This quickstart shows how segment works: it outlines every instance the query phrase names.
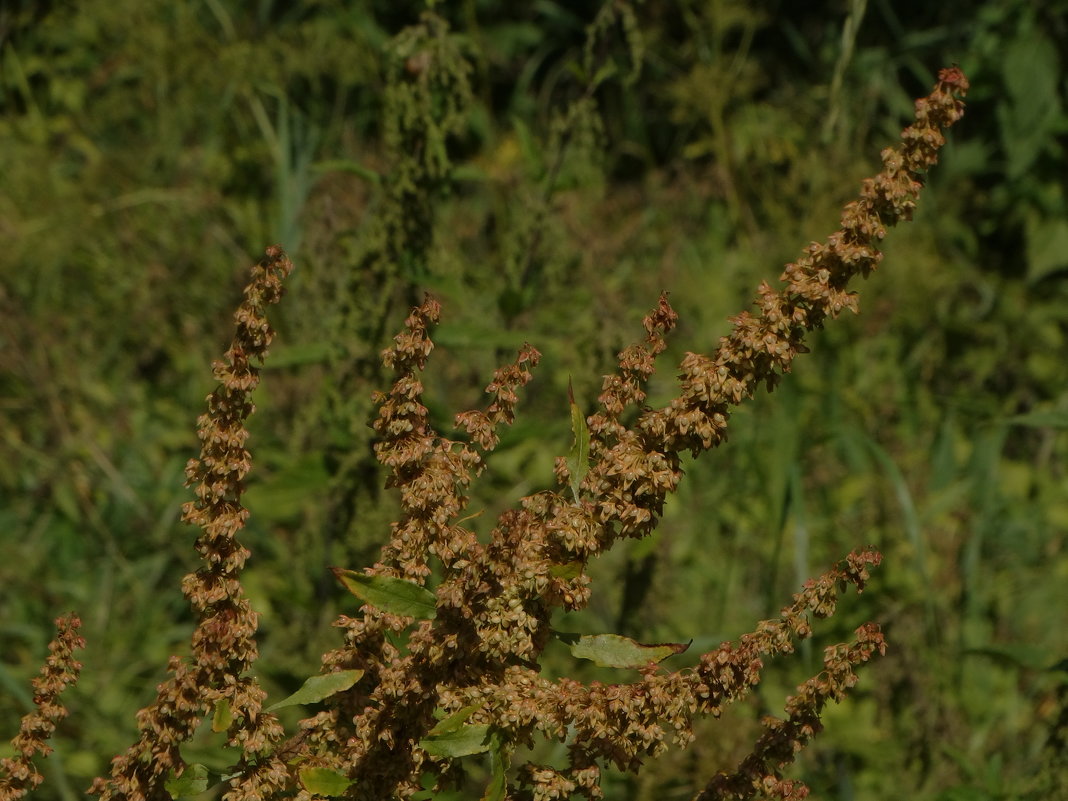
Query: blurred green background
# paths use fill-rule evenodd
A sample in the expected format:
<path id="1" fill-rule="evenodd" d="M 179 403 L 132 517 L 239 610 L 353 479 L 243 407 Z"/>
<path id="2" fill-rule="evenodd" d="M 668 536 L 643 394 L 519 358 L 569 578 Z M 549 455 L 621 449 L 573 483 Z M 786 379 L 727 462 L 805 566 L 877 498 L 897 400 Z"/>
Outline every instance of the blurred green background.
<path id="1" fill-rule="evenodd" d="M 395 506 L 370 455 L 369 393 L 388 384 L 376 356 L 425 290 L 443 300 L 444 316 L 426 383 L 434 417 L 448 433 L 453 412 L 476 405 L 493 369 L 528 340 L 546 356 L 470 505 L 482 530 L 519 497 L 552 485 L 552 459 L 570 447 L 566 383 L 589 412 L 617 351 L 640 335 L 640 319 L 665 289 L 682 319 L 651 388 L 651 403 L 669 399 L 682 353 L 712 350 L 734 314 L 810 240 L 822 240 L 934 82 L 939 67 L 960 63 L 974 87 L 911 224 L 890 233 L 882 269 L 861 286 L 861 316 L 833 320 L 777 391 L 738 410 L 727 446 L 692 463 L 654 538 L 620 548 L 596 564 L 593 605 L 560 627 L 714 646 L 776 613 L 803 581 L 859 545 L 879 546 L 886 560 L 861 599 L 851 595 L 796 656 L 772 665 L 754 697 L 637 778 L 608 777 L 608 799 L 683 799 L 747 751 L 760 713 L 777 711 L 790 688 L 819 669 L 821 649 L 869 618 L 882 624 L 891 644 L 791 772 L 823 799 L 946 801 L 1056 798 L 1068 785 L 1043 745 L 1065 712 L 1068 592 L 1068 163 L 1068 2 L 912 2 L 476 0 L 424 3 L 242 0 L 5 0 L 0 6 L 0 708 L 4 740 L 15 733 L 57 614 L 77 610 L 89 643 L 38 799 L 74 799 L 134 736 L 134 712 L 153 696 L 170 653 L 183 652 L 192 624 L 178 582 L 196 564 L 192 530 L 178 523 L 186 461 L 198 451 L 194 422 L 211 387 L 210 362 L 224 350 L 248 267 L 269 243 L 283 243 L 298 266 L 273 317 L 278 332 L 252 419 L 248 590 L 262 616 L 261 678 L 275 698 L 294 690 L 337 638 L 329 622 L 355 604 L 329 581 L 326 567 L 368 565 L 386 536 Z M 565 654 L 548 653 L 547 671 L 586 675 Z M 475 763 L 468 798 L 481 794 Z"/>

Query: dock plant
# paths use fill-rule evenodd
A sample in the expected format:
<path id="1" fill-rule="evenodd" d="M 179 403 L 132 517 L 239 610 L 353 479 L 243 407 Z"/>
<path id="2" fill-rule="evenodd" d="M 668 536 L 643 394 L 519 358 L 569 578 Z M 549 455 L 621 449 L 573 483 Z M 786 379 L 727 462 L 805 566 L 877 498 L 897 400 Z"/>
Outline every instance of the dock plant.
<path id="1" fill-rule="evenodd" d="M 932 94 L 915 102 L 915 120 L 882 155 L 882 169 L 843 210 L 840 229 L 787 265 L 777 286 L 761 283 L 751 310 L 740 312 L 714 352 L 685 354 L 672 400 L 650 408 L 645 389 L 678 319 L 665 292 L 644 319 L 641 338 L 621 351 L 590 415 L 570 399 L 574 447 L 556 462 L 557 487 L 532 494 L 501 514 L 487 539 L 469 526 L 468 498 L 539 363 L 539 352 L 530 344 L 491 376 L 484 407 L 457 413 L 453 432 L 433 427 L 420 377 L 434 348 L 433 328 L 444 311 L 432 296 L 415 306 L 382 358 L 393 385 L 375 395 L 374 450 L 402 507 L 375 564 L 338 566 L 333 575 L 363 605 L 336 621 L 340 641 L 297 694 L 270 705 L 256 677 L 258 618 L 240 579 L 250 551 L 238 538 L 250 513 L 241 500 L 251 463 L 246 423 L 273 333 L 265 311 L 280 300 L 292 264 L 280 246 L 270 247 L 253 272 L 235 319 L 235 339 L 213 370 L 218 385 L 197 424 L 202 450 L 185 471 L 195 496 L 184 508 L 184 520 L 201 530 L 195 545 L 203 564 L 181 582 L 197 620 L 188 654 L 172 656 L 154 701 L 137 714 L 138 738 L 90 788 L 103 801 L 153 801 L 194 796 L 216 785 L 225 801 L 328 797 L 362 800 L 429 798 L 457 786 L 468 760 L 489 760 L 484 799 L 599 799 L 604 769 L 635 771 L 670 747 L 687 747 L 696 716 L 716 716 L 759 683 L 766 660 L 793 652 L 850 589 L 864 590 L 881 554 L 862 545 L 798 589 L 776 618 L 756 622 L 750 632 L 698 656 L 692 667 L 671 668 L 687 643 L 640 643 L 617 634 L 571 635 L 554 629 L 554 612 L 582 610 L 591 599 L 590 562 L 622 541 L 650 536 L 682 478 L 683 455 L 697 456 L 725 442 L 732 408 L 777 385 L 805 347 L 805 335 L 858 304 L 850 279 L 868 276 L 882 260 L 878 246 L 890 226 L 910 219 L 948 127 L 961 118 L 968 80 L 957 67 L 942 70 Z M 710 768 L 706 786 L 693 788 L 698 799 L 805 798 L 809 790 L 785 774 L 800 750 L 821 730 L 821 711 L 857 684 L 859 667 L 888 648 L 877 624 L 865 623 L 847 641 L 824 649 L 821 669 L 786 699 L 782 716 L 765 716 L 762 731 L 739 764 Z M 13 741 L 17 755 L 0 765 L 0 801 L 19 798 L 41 781 L 32 761 L 66 712 L 57 697 L 77 676 L 78 620 L 63 617 L 46 665 L 34 686 L 34 704 Z M 618 682 L 549 677 L 542 669 L 543 651 L 556 637 L 578 658 L 618 670 Z M 183 745 L 209 724 L 231 766 L 220 773 L 183 759 Z M 531 749 L 542 739 L 563 742 L 563 759 L 543 765 Z M 312 713 L 286 731 L 275 711 L 300 704 Z"/>

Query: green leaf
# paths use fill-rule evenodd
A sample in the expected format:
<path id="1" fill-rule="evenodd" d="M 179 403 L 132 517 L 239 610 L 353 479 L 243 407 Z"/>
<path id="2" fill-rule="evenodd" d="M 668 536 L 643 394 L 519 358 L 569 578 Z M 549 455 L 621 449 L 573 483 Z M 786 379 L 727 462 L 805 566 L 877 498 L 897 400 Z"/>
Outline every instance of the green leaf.
<path id="1" fill-rule="evenodd" d="M 510 754 L 499 732 L 495 732 L 490 735 L 491 746 L 490 750 L 491 770 L 491 779 L 481 801 L 505 801 L 507 786 L 507 772 L 510 760 Z"/>
<path id="2" fill-rule="evenodd" d="M 1052 219 L 1029 219 L 1025 225 L 1028 281 L 1034 283 L 1063 269 L 1068 266 L 1068 220 L 1054 218 Z"/>
<path id="3" fill-rule="evenodd" d="M 272 348 L 270 356 L 265 362 L 264 369 L 277 369 L 312 364 L 324 364 L 328 362 L 331 354 L 332 348 L 329 342 L 309 342 L 311 343 L 294 344 Z"/>
<path id="4" fill-rule="evenodd" d="M 314 795 L 329 797 L 340 796 L 353 782 L 344 774 L 329 768 L 315 767 L 300 769 L 298 773 L 300 784 L 310 793 Z"/>
<path id="5" fill-rule="evenodd" d="M 265 711 L 270 712 L 281 708 L 318 702 L 336 693 L 347 689 L 354 685 L 364 674 L 363 670 L 355 669 L 334 672 L 311 677 L 305 681 L 300 689 L 285 699 L 269 707 Z"/>
<path id="6" fill-rule="evenodd" d="M 572 384 L 569 378 L 568 392 L 572 429 L 574 436 L 574 442 L 566 462 L 570 476 L 570 485 L 576 501 L 579 499 L 580 485 L 589 470 L 590 433 L 584 417 L 575 400 Z"/>
<path id="7" fill-rule="evenodd" d="M 199 795 L 207 789 L 209 772 L 207 767 L 197 762 L 186 766 L 181 776 L 175 776 L 173 769 L 164 784 L 164 789 L 174 800 Z"/>
<path id="8" fill-rule="evenodd" d="M 476 712 L 484 705 L 480 703 L 465 707 L 439 721 L 430 731 L 428 734 L 432 736 L 450 733 L 457 730 Z"/>
<path id="9" fill-rule="evenodd" d="M 566 71 L 570 73 L 581 84 L 586 83 L 586 72 L 583 68 L 582 65 L 575 61 L 569 61 L 565 66 Z"/>
<path id="10" fill-rule="evenodd" d="M 1068 428 L 1068 412 L 1062 411 L 1050 410 L 1048 411 L 1037 411 L 1014 416 L 1007 419 L 1008 424 L 1044 428 Z"/>
<path id="11" fill-rule="evenodd" d="M 233 721 L 233 717 L 228 698 L 223 698 L 216 702 L 214 710 L 211 728 L 213 732 L 224 732 L 229 728 Z"/>
<path id="12" fill-rule="evenodd" d="M 576 560 L 564 564 L 550 565 L 549 572 L 553 577 L 568 580 L 576 578 L 581 574 L 583 567 L 583 562 Z"/>
<path id="13" fill-rule="evenodd" d="M 609 62 L 602 65 L 595 74 L 591 82 L 591 88 L 596 88 L 612 77 L 617 73 L 617 65 L 613 62 Z"/>
<path id="14" fill-rule="evenodd" d="M 517 116 L 513 116 L 511 120 L 522 156 L 531 172 L 539 176 L 543 174 L 545 170 L 543 152 L 536 138 L 527 125 Z"/>
<path id="15" fill-rule="evenodd" d="M 490 725 L 485 724 L 463 726 L 453 731 L 442 734 L 429 734 L 418 743 L 422 749 L 433 756 L 453 758 L 488 752 L 493 745 L 489 740 Z"/>
<path id="16" fill-rule="evenodd" d="M 689 644 L 675 643 L 643 644 L 624 636 L 611 634 L 591 635 L 580 635 L 569 633 L 555 632 L 558 638 L 569 645 L 572 655 L 578 658 L 590 660 L 600 667 L 623 668 L 641 668 L 652 662 L 659 662 L 670 656 L 682 653 L 689 648 Z"/>
<path id="17" fill-rule="evenodd" d="M 1052 670 L 1058 669 L 1058 665 L 1051 665 L 1051 656 L 1048 649 L 1035 645 L 1026 645 L 1022 643 L 1014 643 L 1010 645 L 992 645 L 983 647 L 963 649 L 960 653 L 966 656 L 980 656 L 991 660 L 994 664 L 1017 669 L 1026 669 L 1035 671 Z"/>
<path id="18" fill-rule="evenodd" d="M 335 567 L 330 569 L 348 591 L 366 603 L 388 613 L 424 619 L 434 619 L 436 612 L 436 597 L 431 591 L 413 582 L 388 576 L 369 576 L 360 572 Z"/>
<path id="19" fill-rule="evenodd" d="M 1007 173 L 1010 178 L 1019 178 L 1032 166 L 1044 148 L 1053 144 L 1058 118 L 1060 114 L 1059 79 L 1060 71 L 1056 46 L 1043 31 L 1026 26 L 1008 43 L 1001 55 L 1000 64 L 1009 102 L 997 104 L 997 115 L 1001 129 L 1004 150 L 1007 157 Z"/>
<path id="20" fill-rule="evenodd" d="M 357 175 L 375 185 L 381 183 L 381 177 L 378 172 L 353 160 L 341 159 L 319 161 L 311 166 L 314 171 L 323 173 L 330 172 L 345 172 Z"/>

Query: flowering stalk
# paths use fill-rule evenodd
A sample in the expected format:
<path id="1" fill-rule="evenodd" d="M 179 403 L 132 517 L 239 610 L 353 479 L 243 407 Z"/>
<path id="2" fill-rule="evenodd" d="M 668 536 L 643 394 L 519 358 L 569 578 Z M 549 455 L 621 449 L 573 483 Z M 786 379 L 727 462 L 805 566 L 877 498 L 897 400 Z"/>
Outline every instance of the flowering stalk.
<path id="1" fill-rule="evenodd" d="M 785 721 L 769 716 L 762 722 L 766 731 L 757 741 L 753 750 L 732 774 L 718 773 L 694 801 L 744 801 L 756 797 L 779 798 L 785 801 L 807 798 L 808 790 L 801 782 L 782 779 L 782 770 L 794 761 L 795 757 L 814 735 L 823 730 L 820 715 L 828 700 L 841 701 L 858 680 L 855 668 L 868 660 L 876 653 L 885 654 L 885 641 L 876 624 L 869 623 L 857 628 L 855 643 L 834 645 L 825 650 L 823 673 L 808 680 L 798 688 L 798 694 L 787 699 Z"/>
<path id="2" fill-rule="evenodd" d="M 203 529 L 195 545 L 205 565 L 183 579 L 183 591 L 199 619 L 193 635 L 191 660 L 172 657 L 169 666 L 170 678 L 159 685 L 156 701 L 138 713 L 140 740 L 113 760 L 110 779 L 96 778 L 91 791 L 106 799 L 165 799 L 164 779 L 185 769 L 178 747 L 191 737 L 203 718 L 214 709 L 217 720 L 227 720 L 228 742 L 249 757 L 266 752 L 282 733 L 276 718 L 260 711 L 265 694 L 248 671 L 258 655 L 254 638 L 258 621 L 238 579 L 249 553 L 236 539 L 249 514 L 241 504 L 244 479 L 251 467 L 250 455 L 244 446 L 249 434 L 244 423 L 254 410 L 252 394 L 259 382 L 259 370 L 274 334 L 265 316 L 265 308 L 282 298 L 282 282 L 293 266 L 280 247 L 268 247 L 265 258 L 252 267 L 251 278 L 235 316 L 236 333 L 223 361 L 214 362 L 213 373 L 220 386 L 207 398 L 207 413 L 198 418 L 198 435 L 202 444 L 201 455 L 186 466 L 187 483 L 195 486 L 196 500 L 183 506 L 183 520 Z M 269 761 L 259 768 L 267 772 Z"/>
<path id="3" fill-rule="evenodd" d="M 901 146 L 882 150 L 883 172 L 863 182 L 861 196 L 844 207 L 842 227 L 822 244 L 812 243 L 797 261 L 787 265 L 780 279 L 787 286 L 777 291 L 764 282 L 755 301 L 760 313 L 743 312 L 732 319 L 735 327 L 712 356 L 688 353 L 681 363 L 680 394 L 662 409 L 644 411 L 630 430 L 618 422 L 625 407 L 639 407 L 645 396 L 640 386 L 652 371 L 652 361 L 663 349 L 663 337 L 677 320 L 664 298 L 646 321 L 649 345 L 631 347 L 621 354 L 619 373 L 606 379 L 600 401 L 603 410 L 589 419 L 595 462 L 584 480 L 594 524 L 601 527 L 598 551 L 620 536 L 641 537 L 653 530 L 667 494 L 675 489 L 680 478 L 679 455 L 688 449 L 694 456 L 724 441 L 730 406 L 752 397 L 762 382 L 772 390 L 798 354 L 807 352 L 803 336 L 846 308 L 857 311 L 857 296 L 845 287 L 855 275 L 867 276 L 883 258 L 877 247 L 889 227 L 911 218 L 927 171 L 937 160 L 938 149 L 946 142 L 942 131 L 961 118 L 968 82 L 958 67 L 942 69 L 932 95 L 917 101 L 915 122 L 903 131 Z"/>
<path id="4" fill-rule="evenodd" d="M 389 483 L 400 490 L 404 513 L 371 576 L 387 575 L 423 583 L 428 572 L 427 554 L 437 554 L 442 564 L 434 620 L 418 620 L 365 606 L 359 617 L 338 620 L 346 632 L 346 646 L 326 656 L 325 669 L 360 668 L 365 677 L 327 712 L 307 722 L 305 743 L 316 758 L 355 782 L 347 794 L 354 798 L 406 797 L 420 789 L 420 773 L 431 771 L 446 781 L 454 762 L 418 747 L 433 725 L 435 708 L 454 713 L 478 704 L 470 724 L 491 726 L 507 744 L 528 742 L 534 733 L 557 737 L 574 725 L 570 767 L 564 771 L 532 765 L 522 770 L 519 797 L 551 798 L 575 792 L 598 798 L 600 761 L 634 769 L 641 755 L 660 753 L 663 718 L 685 742 L 691 713 L 717 714 L 720 704 L 739 697 L 759 679 L 760 654 L 788 652 L 791 636 L 807 636 L 808 623 L 788 615 L 778 624 L 764 624 L 738 647 L 702 656 L 703 669 L 692 676 L 646 672 L 642 683 L 598 689 L 571 682 L 549 683 L 537 674 L 538 659 L 551 635 L 550 616 L 553 608 L 581 609 L 590 598 L 585 563 L 623 537 L 642 537 L 654 529 L 667 495 L 678 486 L 682 451 L 701 452 L 723 441 L 730 406 L 752 396 L 760 382 L 772 387 L 804 348 L 803 335 L 857 302 L 845 285 L 854 274 L 866 275 L 880 260 L 875 246 L 890 225 L 910 217 L 926 171 L 944 140 L 941 130 L 961 117 L 966 78 L 955 68 L 942 71 L 933 94 L 917 102 L 916 122 L 903 132 L 901 148 L 883 150 L 884 172 L 864 183 L 860 198 L 845 207 L 842 229 L 784 270 L 782 291 L 763 284 L 758 298 L 759 314 L 741 313 L 713 356 L 690 354 L 683 361 L 680 395 L 662 409 L 641 411 L 632 427 L 620 419 L 628 407 L 641 408 L 646 382 L 677 318 L 664 296 L 645 320 L 646 340 L 621 352 L 618 373 L 605 379 L 600 412 L 589 417 L 590 462 L 575 497 L 547 492 L 524 499 L 520 508 L 503 514 L 485 546 L 457 519 L 466 504 L 465 488 L 482 465 L 480 451 L 496 443 L 480 429 L 490 414 L 470 411 L 456 418 L 474 445 L 450 440 L 430 428 L 418 376 L 432 347 L 427 331 L 440 312 L 431 300 L 414 310 L 385 360 L 397 373 L 391 392 L 380 395 L 378 458 L 393 470 Z M 827 677 L 834 677 L 883 646 L 876 629 L 864 629 Z M 830 683 L 801 694 L 789 720 L 805 720 L 821 705 Z M 833 586 L 843 574 L 860 576 L 877 555 L 859 553 L 819 582 Z M 403 656 L 385 637 L 413 625 Z M 831 597 L 817 593 L 811 610 L 821 615 L 834 609 Z M 568 485 L 573 467 L 560 460 L 556 472 L 562 486 Z M 774 778 L 779 767 L 763 755 L 762 774 Z M 536 362 L 536 351 L 524 349 L 514 370 L 524 364 Z M 782 737 L 756 750 L 759 757 Z"/>
<path id="5" fill-rule="evenodd" d="M 32 759 L 35 754 L 46 756 L 53 750 L 47 743 L 60 721 L 67 716 L 68 711 L 58 700 L 60 693 L 77 681 L 82 665 L 72 657 L 74 650 L 84 648 L 86 642 L 78 633 L 81 623 L 78 617 L 71 614 L 55 620 L 57 635 L 49 644 L 49 655 L 38 676 L 32 681 L 34 710 L 22 718 L 19 732 L 11 741 L 16 757 L 0 759 L 0 801 L 14 801 L 36 788 L 44 780 L 33 765 Z"/>
<path id="6" fill-rule="evenodd" d="M 512 422 L 519 388 L 528 382 L 540 355 L 529 345 L 492 377 L 486 408 L 456 415 L 457 439 L 446 437 L 432 427 L 419 378 L 433 347 L 429 332 L 441 310 L 431 298 L 414 309 L 382 361 L 395 372 L 391 390 L 377 394 L 376 456 L 390 470 L 387 485 L 399 490 L 402 512 L 376 564 L 360 573 L 338 570 L 358 586 L 382 589 L 388 601 L 368 599 L 356 615 L 338 618 L 345 643 L 323 657 L 323 673 L 345 672 L 345 685 L 284 744 L 277 720 L 261 710 L 262 692 L 248 671 L 256 657 L 256 619 L 237 579 L 248 553 L 235 539 L 248 514 L 239 501 L 249 464 L 244 423 L 259 376 L 251 361 L 263 358 L 272 335 L 262 308 L 278 300 L 290 263 L 277 247 L 254 270 L 227 361 L 214 366 L 220 384 L 200 421 L 202 455 L 186 469 L 198 499 L 185 507 L 185 519 L 204 529 L 196 545 L 206 564 L 182 585 L 199 618 L 189 662 L 175 658 L 155 703 L 139 713 L 140 741 L 114 761 L 110 780 L 98 779 L 93 789 L 106 798 L 164 800 L 163 778 L 184 769 L 178 749 L 210 710 L 229 724 L 228 742 L 244 755 L 231 776 L 226 801 L 342 794 L 353 801 L 411 797 L 430 781 L 435 791 L 449 786 L 466 754 L 490 752 L 494 773 L 487 799 L 537 801 L 578 795 L 599 800 L 602 767 L 636 770 L 644 757 L 662 754 L 670 735 L 678 745 L 690 743 L 695 715 L 718 715 L 759 682 L 764 659 L 789 652 L 811 632 L 811 619 L 833 615 L 840 591 L 851 584 L 862 590 L 879 553 L 860 549 L 803 588 L 778 617 L 700 657 L 694 669 L 662 672 L 653 646 L 642 646 L 619 666 L 639 669 L 640 680 L 615 684 L 544 678 L 539 667 L 555 609 L 581 610 L 591 598 L 586 564 L 622 538 L 649 535 L 681 478 L 681 454 L 702 452 L 723 442 L 730 407 L 752 396 L 761 382 L 772 388 L 804 349 L 803 336 L 857 301 L 846 284 L 876 267 L 885 228 L 911 216 L 924 176 L 945 140 L 940 130 L 960 119 L 967 80 L 954 68 L 942 71 L 932 95 L 917 102 L 915 123 L 904 131 L 902 147 L 882 151 L 884 168 L 843 211 L 842 229 L 785 268 L 782 290 L 760 286 L 757 315 L 743 311 L 713 356 L 686 354 L 678 396 L 662 409 L 644 409 L 645 387 L 677 318 L 664 296 L 644 321 L 645 339 L 621 352 L 616 373 L 605 378 L 598 413 L 575 421 L 576 457 L 556 463 L 557 479 L 569 492 L 540 492 L 503 514 L 485 543 L 463 524 L 469 486 L 498 442 L 497 427 Z M 823 670 L 786 702 L 786 720 L 767 719 L 764 734 L 735 772 L 714 777 L 701 799 L 804 798 L 808 788 L 782 778 L 782 771 L 819 728 L 819 713 L 828 700 L 839 700 L 856 679 L 855 668 L 886 647 L 877 626 L 866 624 L 851 642 L 827 649 Z M 506 772 L 513 749 L 538 737 L 567 739 L 567 766 L 523 765 L 511 786 Z M 432 556 L 438 560 L 436 586 L 427 588 Z"/>

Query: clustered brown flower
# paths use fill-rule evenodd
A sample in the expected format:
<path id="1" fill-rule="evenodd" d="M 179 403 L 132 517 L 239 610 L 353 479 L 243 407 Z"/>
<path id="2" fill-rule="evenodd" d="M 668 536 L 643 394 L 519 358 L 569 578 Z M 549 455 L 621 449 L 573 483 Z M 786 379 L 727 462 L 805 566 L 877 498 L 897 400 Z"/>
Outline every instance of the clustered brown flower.
<path id="1" fill-rule="evenodd" d="M 49 655 L 37 678 L 33 680 L 33 702 L 36 708 L 22 718 L 20 730 L 11 742 L 17 756 L 0 759 L 0 801 L 13 801 L 24 796 L 44 781 L 31 760 L 36 753 L 44 757 L 53 750 L 46 744 L 60 722 L 69 712 L 58 699 L 63 690 L 77 681 L 82 665 L 72 657 L 74 650 L 84 648 L 86 641 L 78 634 L 81 624 L 79 618 L 72 614 L 55 620 L 57 635 L 49 645 Z"/>
<path id="2" fill-rule="evenodd" d="M 265 693 L 248 671 L 258 655 L 255 641 L 257 619 L 238 578 L 250 552 L 235 538 L 249 515 L 241 503 L 243 482 L 251 467 L 245 422 L 253 412 L 252 393 L 259 382 L 259 369 L 274 334 L 265 316 L 265 308 L 282 298 L 282 282 L 293 266 L 280 247 L 272 247 L 254 268 L 242 302 L 235 314 L 236 333 L 224 361 L 214 362 L 213 373 L 220 386 L 207 398 L 207 412 L 198 419 L 198 435 L 202 444 L 200 459 L 191 460 L 185 469 L 189 484 L 195 486 L 196 500 L 183 506 L 183 519 L 203 530 L 195 544 L 204 566 L 183 579 L 183 591 L 198 617 L 189 660 L 172 657 L 168 668 L 171 677 L 159 685 L 156 701 L 138 713 L 139 741 L 113 760 L 110 778 L 97 778 L 91 791 L 105 799 L 138 801 L 168 797 L 161 785 L 171 773 L 180 774 L 185 766 L 178 747 L 190 738 L 204 717 L 223 704 L 230 719 L 227 741 L 251 759 L 267 752 L 283 734 L 275 717 L 260 711 Z M 273 763 L 269 760 L 258 766 L 257 776 L 266 775 L 266 790 L 277 789 L 286 772 L 269 773 Z"/>
<path id="3" fill-rule="evenodd" d="M 879 555 L 861 550 L 802 591 L 778 621 L 765 621 L 754 633 L 703 656 L 697 670 L 665 673 L 650 663 L 636 683 L 586 686 L 567 678 L 553 682 L 539 675 L 538 660 L 550 636 L 553 609 L 583 609 L 591 595 L 584 565 L 622 537 L 642 537 L 654 529 L 667 496 L 679 485 L 681 453 L 699 453 L 723 441 L 730 407 L 751 396 L 762 382 L 772 387 L 804 348 L 803 335 L 857 302 L 846 282 L 873 269 L 881 256 L 875 247 L 890 225 L 910 216 L 923 178 L 944 139 L 940 131 L 960 118 L 967 82 L 956 67 L 943 72 L 932 96 L 918 102 L 916 123 L 904 132 L 902 148 L 883 151 L 884 172 L 864 184 L 861 198 L 845 207 L 842 229 L 785 268 L 782 291 L 761 286 L 757 314 L 741 313 L 713 356 L 690 354 L 683 360 L 680 395 L 663 409 L 645 409 L 643 388 L 677 318 L 664 296 L 645 320 L 646 339 L 622 351 L 617 372 L 605 379 L 598 412 L 587 418 L 591 456 L 576 497 L 547 491 L 524 499 L 519 508 L 503 513 L 485 545 L 461 522 L 468 487 L 497 441 L 496 426 L 512 421 L 516 390 L 528 381 L 538 353 L 527 346 L 513 365 L 499 370 L 487 389 L 493 399 L 487 410 L 463 412 L 455 420 L 467 440 L 448 439 L 430 426 L 419 377 L 433 346 L 428 332 L 441 310 L 431 298 L 414 310 L 383 361 L 396 372 L 391 391 L 379 395 L 377 458 L 392 470 L 387 483 L 400 491 L 403 512 L 377 564 L 364 572 L 426 583 L 432 555 L 441 563 L 434 620 L 415 620 L 365 605 L 358 616 L 339 619 L 346 645 L 325 656 L 324 671 L 361 668 L 364 678 L 302 727 L 302 759 L 344 773 L 353 783 L 345 795 L 354 799 L 405 798 L 422 789 L 421 774 L 434 774 L 445 787 L 455 767 L 453 759 L 428 753 L 419 745 L 441 713 L 473 708 L 470 724 L 490 726 L 508 747 L 532 743 L 535 734 L 569 739 L 569 766 L 522 765 L 511 798 L 598 797 L 601 765 L 635 770 L 643 757 L 661 753 L 669 730 L 679 744 L 689 742 L 692 715 L 717 713 L 759 681 L 763 656 L 789 652 L 794 639 L 810 635 L 809 614 L 824 616 L 833 612 L 838 583 L 862 584 Z M 788 703 L 785 721 L 767 721 L 767 731 L 737 771 L 715 778 L 704 793 L 706 798 L 803 797 L 804 786 L 781 779 L 781 770 L 818 728 L 819 710 L 855 681 L 854 668 L 885 647 L 877 627 L 858 628 L 855 641 L 828 650 L 823 674 L 807 682 Z M 562 486 L 568 486 L 574 466 L 561 458 L 555 471 Z M 406 654 L 391 639 L 409 629 Z M 636 413 L 635 423 L 623 422 L 628 408 Z"/>
<path id="4" fill-rule="evenodd" d="M 501 515 L 486 544 L 462 523 L 468 488 L 498 443 L 498 426 L 512 422 L 519 389 L 529 381 L 540 354 L 529 345 L 487 385 L 488 406 L 456 415 L 457 437 L 445 437 L 431 426 L 419 376 L 434 346 L 429 333 L 441 310 L 431 298 L 414 309 L 383 360 L 396 374 L 390 391 L 377 394 L 376 457 L 389 469 L 388 486 L 398 489 L 403 510 L 377 563 L 363 573 L 423 586 L 436 573 L 434 617 L 423 620 L 367 605 L 337 621 L 345 642 L 324 656 L 322 671 L 362 670 L 352 687 L 333 696 L 285 742 L 277 720 L 260 709 L 264 694 L 248 671 L 256 658 L 256 619 L 238 579 L 249 552 L 235 539 L 248 514 L 239 501 L 250 461 L 244 442 L 257 370 L 272 337 L 263 307 L 277 301 L 291 264 L 277 246 L 258 264 L 236 317 L 238 330 L 225 362 L 214 365 L 219 384 L 198 424 L 203 453 L 186 468 L 198 499 L 185 507 L 185 519 L 203 528 L 197 546 L 205 565 L 182 584 L 199 620 L 188 661 L 175 657 L 155 702 L 139 713 L 140 740 L 114 760 L 110 778 L 97 780 L 92 790 L 106 799 L 165 799 L 163 780 L 184 768 L 178 749 L 209 712 L 229 714 L 228 742 L 243 755 L 229 779 L 228 801 L 285 796 L 313 798 L 301 771 L 320 768 L 350 782 L 343 796 L 366 801 L 411 797 L 430 781 L 435 790 L 447 787 L 458 771 L 459 757 L 426 750 L 425 739 L 443 714 L 459 713 L 492 735 L 498 761 L 540 736 L 567 741 L 568 764 L 561 768 L 530 763 L 518 766 L 515 780 L 491 796 L 542 801 L 579 795 L 598 800 L 602 767 L 634 770 L 669 745 L 690 743 L 694 715 L 716 715 L 759 682 L 765 658 L 793 651 L 795 641 L 811 635 L 811 619 L 833 614 L 839 593 L 851 583 L 861 591 L 880 555 L 860 549 L 803 588 L 777 619 L 760 623 L 753 632 L 701 656 L 695 668 L 667 672 L 650 660 L 633 683 L 603 684 L 542 677 L 538 667 L 555 609 L 581 610 L 591 597 L 586 564 L 622 538 L 644 537 L 655 528 L 667 497 L 679 485 L 682 453 L 705 451 L 723 442 L 731 407 L 751 397 L 762 382 L 772 389 L 804 347 L 804 335 L 857 302 L 846 286 L 853 275 L 867 275 L 881 259 L 876 246 L 890 225 L 909 218 L 947 127 L 961 117 L 967 81 L 957 67 L 941 71 L 934 93 L 916 104 L 916 122 L 904 131 L 902 147 L 883 151 L 883 172 L 864 183 L 860 198 L 845 207 L 840 230 L 786 267 L 781 291 L 762 284 L 754 313 L 742 312 L 714 355 L 687 354 L 682 363 L 679 395 L 662 409 L 645 408 L 645 385 L 677 319 L 665 295 L 644 321 L 645 339 L 621 351 L 617 371 L 605 378 L 597 412 L 588 417 L 589 459 L 557 461 L 556 475 L 568 492 L 539 492 Z M 857 628 L 853 641 L 826 649 L 823 670 L 787 700 L 785 719 L 770 718 L 749 755 L 733 772 L 717 774 L 700 794 L 701 799 L 804 798 L 808 790 L 781 773 L 820 727 L 820 711 L 856 683 L 856 668 L 886 647 L 876 625 Z M 28 756 L 11 764 L 25 776 Z"/>

